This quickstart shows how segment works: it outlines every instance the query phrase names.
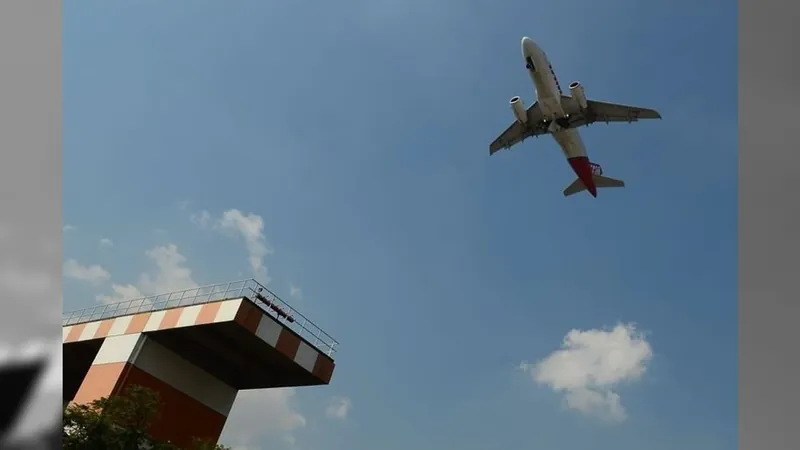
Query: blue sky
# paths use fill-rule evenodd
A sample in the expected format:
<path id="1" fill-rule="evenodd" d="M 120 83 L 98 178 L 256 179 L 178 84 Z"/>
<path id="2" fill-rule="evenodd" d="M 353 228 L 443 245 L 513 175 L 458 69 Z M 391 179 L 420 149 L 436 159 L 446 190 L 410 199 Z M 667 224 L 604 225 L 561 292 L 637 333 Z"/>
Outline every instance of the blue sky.
<path id="1" fill-rule="evenodd" d="M 206 210 L 213 220 L 234 209 L 261 220 L 270 286 L 342 342 L 332 385 L 293 392 L 251 394 L 249 407 L 276 426 L 232 422 L 223 439 L 249 448 L 350 449 L 534 448 L 551 449 L 728 449 L 736 445 L 736 5 L 731 2 L 576 1 L 567 5 L 539 2 L 349 0 L 333 3 L 243 1 L 109 2 L 87 1 L 64 4 L 64 222 L 75 228 L 64 235 L 64 259 L 98 269 L 64 283 L 65 310 L 91 305 L 116 284 L 144 291 L 183 282 L 211 283 L 251 276 L 246 241 L 199 228 L 190 218 Z M 541 138 L 488 158 L 488 144 L 514 120 L 507 99 L 518 94 L 530 105 L 534 92 L 520 60 L 519 40 L 530 35 L 547 53 L 563 85 L 578 78 L 592 99 L 657 108 L 665 120 L 639 124 L 597 125 L 581 131 L 591 157 L 628 188 L 564 199 L 560 191 L 575 179 L 553 140 Z M 628 418 L 614 423 L 564 406 L 564 395 L 519 369 L 521 362 L 545 361 L 571 330 L 606 330 L 633 322 L 652 353 L 640 378 L 614 387 Z M 325 416 L 333 397 L 348 398 L 352 406 L 344 420 Z M 159 269 L 145 251 L 161 246 L 170 262 Z M 152 284 L 140 283 L 140 273 L 149 273 Z"/>

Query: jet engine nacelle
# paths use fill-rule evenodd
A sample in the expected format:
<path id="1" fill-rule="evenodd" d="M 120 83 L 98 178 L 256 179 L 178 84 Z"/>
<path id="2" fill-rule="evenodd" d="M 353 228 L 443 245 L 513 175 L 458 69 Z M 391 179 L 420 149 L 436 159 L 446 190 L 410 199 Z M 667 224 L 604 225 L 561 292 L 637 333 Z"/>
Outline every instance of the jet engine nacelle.
<path id="1" fill-rule="evenodd" d="M 524 103 L 519 96 L 515 96 L 510 100 L 510 104 L 514 114 L 516 118 L 519 122 L 523 124 L 527 124 L 528 119 L 527 110 L 525 107 Z"/>
<path id="2" fill-rule="evenodd" d="M 588 108 L 588 105 L 583 86 L 578 81 L 574 81 L 569 85 L 569 89 L 573 98 L 578 104 L 578 105 L 582 111 Z"/>

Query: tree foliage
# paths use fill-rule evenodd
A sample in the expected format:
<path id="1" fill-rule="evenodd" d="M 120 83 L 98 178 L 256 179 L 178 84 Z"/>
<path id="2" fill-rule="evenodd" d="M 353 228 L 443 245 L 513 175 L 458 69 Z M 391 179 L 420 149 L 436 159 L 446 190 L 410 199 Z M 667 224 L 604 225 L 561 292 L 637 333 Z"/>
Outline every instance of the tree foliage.
<path id="1" fill-rule="evenodd" d="M 159 400 L 157 393 L 141 386 L 130 386 L 122 394 L 96 400 L 86 405 L 70 404 L 64 412 L 62 439 L 62 448 L 68 450 L 138 450 L 142 449 L 161 450 L 179 450 L 175 445 L 154 440 L 148 435 L 147 431 L 152 423 L 158 418 Z M 221 445 L 195 440 L 195 444 L 189 450 L 231 450 Z"/>

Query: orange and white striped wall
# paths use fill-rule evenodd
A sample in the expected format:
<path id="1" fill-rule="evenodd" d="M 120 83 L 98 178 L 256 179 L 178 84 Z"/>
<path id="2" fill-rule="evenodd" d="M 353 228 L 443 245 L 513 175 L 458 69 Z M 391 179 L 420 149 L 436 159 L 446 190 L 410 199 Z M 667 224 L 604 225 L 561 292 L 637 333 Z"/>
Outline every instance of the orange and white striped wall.
<path id="1" fill-rule="evenodd" d="M 73 401 L 80 404 L 119 393 L 131 385 L 139 385 L 153 390 L 158 393 L 163 406 L 158 419 L 151 430 L 153 437 L 168 440 L 180 445 L 189 445 L 193 437 L 217 441 L 236 396 L 238 390 L 227 385 L 154 341 L 144 333 L 114 336 L 106 338 Z"/>
<path id="2" fill-rule="evenodd" d="M 244 389 L 329 384 L 334 368 L 334 361 L 245 297 L 211 303 L 136 314 L 63 327 L 64 359 L 65 373 L 70 362 L 68 348 L 88 344 L 99 347 L 72 401 L 81 404 L 120 393 L 129 385 L 139 385 L 158 391 L 162 404 L 161 416 L 150 431 L 154 438 L 168 440 L 178 445 L 188 445 L 194 437 L 216 441 L 221 433 L 238 391 Z"/>

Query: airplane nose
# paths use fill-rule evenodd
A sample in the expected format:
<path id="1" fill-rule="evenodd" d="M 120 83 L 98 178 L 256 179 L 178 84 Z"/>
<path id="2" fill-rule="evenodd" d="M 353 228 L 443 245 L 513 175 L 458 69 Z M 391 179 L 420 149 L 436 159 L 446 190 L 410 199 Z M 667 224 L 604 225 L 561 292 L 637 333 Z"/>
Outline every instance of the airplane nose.
<path id="1" fill-rule="evenodd" d="M 536 45 L 533 40 L 528 37 L 523 37 L 521 41 L 521 46 L 523 55 L 527 57 L 527 56 L 531 56 L 535 54 L 536 49 Z"/>

